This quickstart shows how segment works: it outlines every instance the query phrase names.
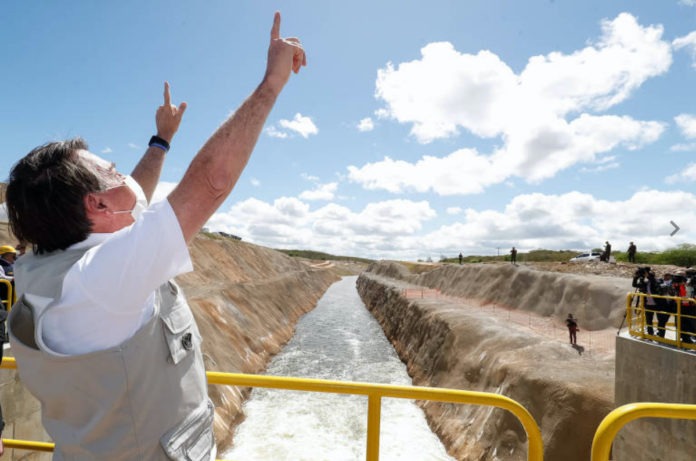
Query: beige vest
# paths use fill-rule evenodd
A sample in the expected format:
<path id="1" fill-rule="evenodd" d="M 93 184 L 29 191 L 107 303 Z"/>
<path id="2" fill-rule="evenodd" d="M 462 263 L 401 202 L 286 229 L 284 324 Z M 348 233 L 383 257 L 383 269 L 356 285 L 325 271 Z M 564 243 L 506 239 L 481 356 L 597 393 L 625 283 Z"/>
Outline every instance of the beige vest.
<path id="1" fill-rule="evenodd" d="M 155 315 L 129 339 L 120 345 L 105 350 L 74 356 L 61 356 L 47 349 L 35 328 L 35 308 L 22 297 L 15 304 L 8 320 L 11 346 L 17 361 L 20 379 L 41 403 L 43 426 L 56 444 L 53 460 L 209 460 L 216 454 L 212 427 L 214 408 L 207 395 L 207 385 L 201 350 L 201 338 L 192 313 L 181 291 L 173 281 L 157 289 Z M 54 299 L 61 296 L 63 279 L 69 268 L 81 257 L 85 250 L 58 251 L 49 255 L 28 257 L 16 267 L 16 280 L 22 291 Z M 39 316 L 52 308 L 50 303 Z"/>

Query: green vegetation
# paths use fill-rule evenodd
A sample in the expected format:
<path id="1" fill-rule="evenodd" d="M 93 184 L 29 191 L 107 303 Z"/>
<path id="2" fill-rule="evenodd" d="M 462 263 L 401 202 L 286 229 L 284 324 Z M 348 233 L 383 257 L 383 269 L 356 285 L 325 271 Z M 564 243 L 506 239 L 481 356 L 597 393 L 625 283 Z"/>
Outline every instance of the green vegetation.
<path id="1" fill-rule="evenodd" d="M 347 261 L 368 264 L 374 262 L 373 260 L 362 258 L 346 256 L 337 256 L 321 252 L 309 250 L 300 250 L 279 249 L 275 250 L 292 257 L 298 257 L 313 260 L 318 260 Z"/>
<path id="2" fill-rule="evenodd" d="M 696 245 L 690 244 L 682 244 L 677 247 L 660 252 L 644 252 L 638 251 L 636 255 L 636 265 L 672 265 L 684 267 L 696 266 Z M 581 252 L 573 250 L 562 250 L 558 251 L 538 249 L 526 253 L 518 252 L 517 257 L 517 262 L 566 262 Z M 484 256 L 470 255 L 463 258 L 463 263 L 475 263 L 505 261 L 510 261 L 510 254 L 495 256 Z M 618 262 L 628 262 L 627 252 L 613 251 L 612 254 Z M 447 258 L 441 257 L 440 262 L 445 263 L 458 264 L 458 257 Z M 591 251 L 603 251 L 598 248 Z"/>
<path id="3" fill-rule="evenodd" d="M 578 254 L 578 251 L 572 250 L 562 250 L 558 251 L 539 249 L 530 251 L 526 253 L 518 252 L 517 257 L 517 262 L 556 262 L 567 261 Z M 463 263 L 469 263 L 501 262 L 510 260 L 510 254 L 495 256 L 484 256 L 472 255 L 463 257 Z M 440 262 L 447 263 L 458 263 L 458 257 L 441 259 Z"/>

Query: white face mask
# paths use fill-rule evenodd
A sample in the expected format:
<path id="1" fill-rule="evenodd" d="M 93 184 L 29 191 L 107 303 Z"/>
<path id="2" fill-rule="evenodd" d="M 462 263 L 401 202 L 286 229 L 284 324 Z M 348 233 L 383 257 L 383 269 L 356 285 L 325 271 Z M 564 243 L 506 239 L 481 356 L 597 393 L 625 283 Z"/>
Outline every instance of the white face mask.
<path id="1" fill-rule="evenodd" d="M 144 192 L 138 183 L 133 177 L 129 175 L 125 177 L 125 185 L 133 191 L 135 195 L 136 199 L 134 206 L 131 210 L 116 211 L 112 211 L 113 214 L 130 213 L 135 222 L 141 214 L 148 206 L 147 199 Z"/>

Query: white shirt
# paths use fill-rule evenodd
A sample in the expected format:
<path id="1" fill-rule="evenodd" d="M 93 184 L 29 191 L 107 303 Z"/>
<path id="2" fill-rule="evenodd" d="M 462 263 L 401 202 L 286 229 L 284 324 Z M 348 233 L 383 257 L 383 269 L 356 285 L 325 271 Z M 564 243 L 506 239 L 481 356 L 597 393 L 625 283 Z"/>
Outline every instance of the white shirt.
<path id="1" fill-rule="evenodd" d="M 65 276 L 62 295 L 45 315 L 39 318 L 38 328 L 47 347 L 59 354 L 76 355 L 106 349 L 117 345 L 128 339 L 153 316 L 156 289 L 171 278 L 194 269 L 177 219 L 168 201 L 164 200 L 154 204 L 144 211 L 134 224 L 111 234 L 92 234 L 85 240 L 73 245 L 69 249 L 89 248 L 79 261 L 73 265 Z M 37 309 L 36 316 L 53 300 L 28 293 L 25 298 Z"/>

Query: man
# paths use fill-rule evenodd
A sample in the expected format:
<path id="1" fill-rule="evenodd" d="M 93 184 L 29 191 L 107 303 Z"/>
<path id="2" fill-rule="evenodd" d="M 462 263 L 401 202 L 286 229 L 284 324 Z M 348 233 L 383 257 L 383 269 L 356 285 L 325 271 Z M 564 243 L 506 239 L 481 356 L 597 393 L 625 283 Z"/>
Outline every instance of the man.
<path id="1" fill-rule="evenodd" d="M 611 250 L 611 245 L 607 240 L 605 243 L 605 247 L 604 252 L 601 258 L 599 258 L 605 262 L 610 262 Z"/>
<path id="2" fill-rule="evenodd" d="M 637 248 L 634 242 L 630 242 L 627 252 L 628 260 L 629 263 L 635 263 L 635 257 L 637 250 Z"/>
<path id="3" fill-rule="evenodd" d="M 264 78 L 247 100 L 216 130 L 193 159 L 186 173 L 167 199 L 146 208 L 157 183 L 165 156 L 186 108 L 185 102 L 177 107 L 170 103 L 169 85 L 165 84 L 164 103 L 156 113 L 157 135 L 151 139 L 150 147 L 128 178 L 118 173 L 112 165 L 89 152 L 82 140 L 51 143 L 36 148 L 13 167 L 7 190 L 8 212 L 13 233 L 35 250 L 19 259 L 14 273 L 19 297 L 10 317 L 11 341 L 22 381 L 41 402 L 44 427 L 56 444 L 55 459 L 153 460 L 214 459 L 215 445 L 212 430 L 213 408 L 208 398 L 199 332 L 181 291 L 170 279 L 193 269 L 186 246 L 230 193 L 248 160 L 265 121 L 292 70 L 297 73 L 307 60 L 298 38 L 280 38 L 280 14 L 275 13 Z"/>
<path id="4" fill-rule="evenodd" d="M 513 246 L 510 252 L 511 254 L 511 262 L 512 264 L 516 264 L 516 260 L 517 252 L 516 248 Z"/>
<path id="5" fill-rule="evenodd" d="M 13 247 L 9 245 L 0 246 L 0 278 L 8 280 L 12 280 L 14 275 L 14 264 L 17 258 L 17 250 Z"/>
<path id="6" fill-rule="evenodd" d="M 566 325 L 568 329 L 569 333 L 569 339 L 571 345 L 577 345 L 577 335 L 578 327 L 577 322 L 572 313 L 569 313 L 566 319 Z"/>
<path id="7" fill-rule="evenodd" d="M 658 298 L 657 301 L 659 310 L 657 313 L 657 335 L 664 338 L 666 333 L 666 326 L 670 316 L 676 312 L 676 305 L 675 300 Z M 675 296 L 677 293 L 677 288 L 674 287 L 671 273 L 666 272 L 663 275 L 662 281 L 660 283 L 660 293 L 665 296 Z"/>

